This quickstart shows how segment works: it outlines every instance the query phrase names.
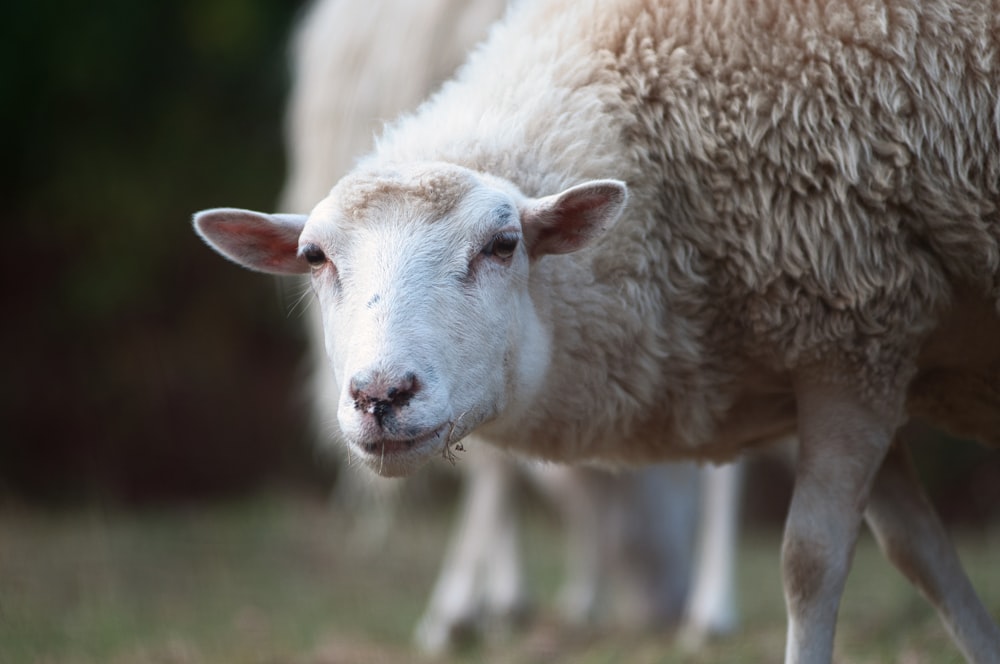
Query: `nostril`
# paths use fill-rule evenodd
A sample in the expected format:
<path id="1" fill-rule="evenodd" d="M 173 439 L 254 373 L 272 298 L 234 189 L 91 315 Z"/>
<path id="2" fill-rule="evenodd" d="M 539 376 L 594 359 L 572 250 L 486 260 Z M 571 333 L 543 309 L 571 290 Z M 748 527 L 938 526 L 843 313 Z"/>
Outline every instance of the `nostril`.
<path id="1" fill-rule="evenodd" d="M 365 396 L 367 392 L 370 381 L 356 376 L 350 379 L 349 388 L 352 398 L 356 401 Z"/>
<path id="2" fill-rule="evenodd" d="M 410 400 L 417 390 L 417 385 L 416 376 L 412 373 L 406 373 L 403 377 L 397 384 L 387 389 L 384 397 L 393 404 L 401 406 Z"/>
<path id="3" fill-rule="evenodd" d="M 394 378 L 384 375 L 358 375 L 352 378 L 349 385 L 350 393 L 353 400 L 355 409 L 373 415 L 380 423 L 384 416 L 394 409 L 398 409 L 407 405 L 417 391 L 419 384 L 415 374 L 407 371 L 401 378 Z"/>

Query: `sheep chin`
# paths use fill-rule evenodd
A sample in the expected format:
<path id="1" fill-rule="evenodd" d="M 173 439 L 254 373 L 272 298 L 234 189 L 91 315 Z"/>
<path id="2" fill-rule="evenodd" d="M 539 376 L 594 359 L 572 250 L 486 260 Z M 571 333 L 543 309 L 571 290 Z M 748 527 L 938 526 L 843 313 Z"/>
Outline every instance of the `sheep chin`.
<path id="1" fill-rule="evenodd" d="M 449 438 L 450 425 L 445 424 L 422 436 L 410 439 L 380 439 L 366 442 L 354 441 L 348 443 L 351 456 L 355 456 L 374 472 L 382 477 L 404 477 L 413 473 L 437 453 L 448 456 L 446 443 Z"/>

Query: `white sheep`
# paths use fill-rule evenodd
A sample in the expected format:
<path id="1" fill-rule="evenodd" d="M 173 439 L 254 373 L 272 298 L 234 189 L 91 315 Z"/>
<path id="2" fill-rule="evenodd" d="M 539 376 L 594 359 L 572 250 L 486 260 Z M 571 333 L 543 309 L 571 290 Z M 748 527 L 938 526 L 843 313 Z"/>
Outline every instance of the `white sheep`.
<path id="1" fill-rule="evenodd" d="M 417 111 L 387 128 L 374 151 L 305 217 L 220 209 L 196 215 L 197 230 L 222 254 L 253 270 L 311 274 L 326 331 L 327 350 L 340 390 L 339 425 L 352 452 L 379 473 L 399 476 L 473 432 L 494 444 L 546 459 L 628 464 L 673 458 L 724 459 L 792 430 L 800 439 L 795 485 L 783 542 L 782 567 L 789 621 L 786 662 L 830 662 L 837 610 L 861 521 L 866 518 L 887 556 L 928 596 L 970 662 L 1000 662 L 1000 632 L 970 585 L 945 534 L 916 482 L 896 431 L 911 416 L 924 415 L 950 430 L 995 443 L 1000 431 L 1000 218 L 1000 4 L 989 0 L 900 0 L 896 2 L 553 0 L 521 6 L 498 25 L 454 80 Z"/>
<path id="2" fill-rule="evenodd" d="M 417 643 L 426 651 L 438 652 L 451 646 L 456 635 L 518 618 L 528 601 L 519 549 L 516 508 L 519 476 L 528 478 L 552 504 L 566 535 L 566 580 L 558 601 L 564 618 L 574 625 L 609 617 L 635 628 L 674 625 L 683 617 L 682 634 L 695 644 L 708 636 L 730 632 L 736 624 L 734 565 L 739 469 L 726 466 L 701 472 L 685 464 L 614 473 L 590 469 L 520 464 L 507 456 L 470 448 L 458 468 L 463 472 L 464 504 L 432 595 L 416 632 Z M 293 79 L 288 115 L 289 174 L 282 199 L 285 210 L 308 210 L 351 166 L 357 155 L 371 150 L 371 136 L 379 121 L 416 105 L 455 70 L 466 53 L 504 9 L 504 0 L 437 0 L 415 4 L 407 0 L 319 0 L 302 16 L 293 41 Z M 338 388 L 326 364 L 322 322 L 310 308 L 308 331 L 314 358 L 313 403 L 318 422 L 328 422 Z M 359 475 L 346 472 L 337 489 L 357 509 L 366 503 L 355 494 L 394 493 L 381 483 L 351 481 Z M 374 530 L 389 527 L 383 494 L 379 510 L 367 510 L 366 521 Z M 696 521 L 701 520 L 701 557 L 692 561 Z"/>

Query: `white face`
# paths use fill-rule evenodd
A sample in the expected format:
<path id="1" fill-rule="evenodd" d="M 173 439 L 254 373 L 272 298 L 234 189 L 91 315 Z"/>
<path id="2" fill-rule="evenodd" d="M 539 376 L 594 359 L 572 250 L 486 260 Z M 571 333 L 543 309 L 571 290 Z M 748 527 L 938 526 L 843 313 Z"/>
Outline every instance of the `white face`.
<path id="1" fill-rule="evenodd" d="M 495 420 L 515 423 L 544 383 L 550 355 L 549 335 L 528 292 L 533 263 L 544 254 L 569 253 L 587 245 L 613 224 L 625 206 L 625 185 L 613 180 L 592 181 L 544 198 L 527 199 L 510 183 L 446 164 L 428 164 L 348 175 L 307 218 L 227 209 L 208 210 L 195 216 L 196 230 L 212 247 L 230 259 L 252 269 L 283 274 L 309 272 L 322 314 L 326 348 L 339 387 L 338 422 L 352 453 L 381 475 L 404 475 L 483 424 Z"/>
<path id="2" fill-rule="evenodd" d="M 471 181 L 453 206 L 442 206 L 397 192 L 352 212 L 344 208 L 337 191 L 313 211 L 299 239 L 299 252 L 312 263 L 311 278 L 322 312 L 327 350 L 340 391 L 337 415 L 340 428 L 353 453 L 382 475 L 399 475 L 455 442 L 477 426 L 507 411 L 512 395 L 531 395 L 545 372 L 545 357 L 536 351 L 541 335 L 528 294 L 529 262 L 516 203 L 508 192 Z"/>

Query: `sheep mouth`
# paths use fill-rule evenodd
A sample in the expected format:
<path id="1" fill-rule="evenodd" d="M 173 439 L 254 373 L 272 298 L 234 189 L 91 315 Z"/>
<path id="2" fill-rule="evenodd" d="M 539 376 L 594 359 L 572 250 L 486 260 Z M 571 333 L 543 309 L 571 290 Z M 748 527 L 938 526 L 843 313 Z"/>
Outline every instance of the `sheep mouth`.
<path id="1" fill-rule="evenodd" d="M 378 457 L 388 456 L 410 452 L 430 441 L 442 435 L 445 426 L 441 426 L 420 437 L 401 439 L 384 438 L 358 444 L 365 454 Z"/>

